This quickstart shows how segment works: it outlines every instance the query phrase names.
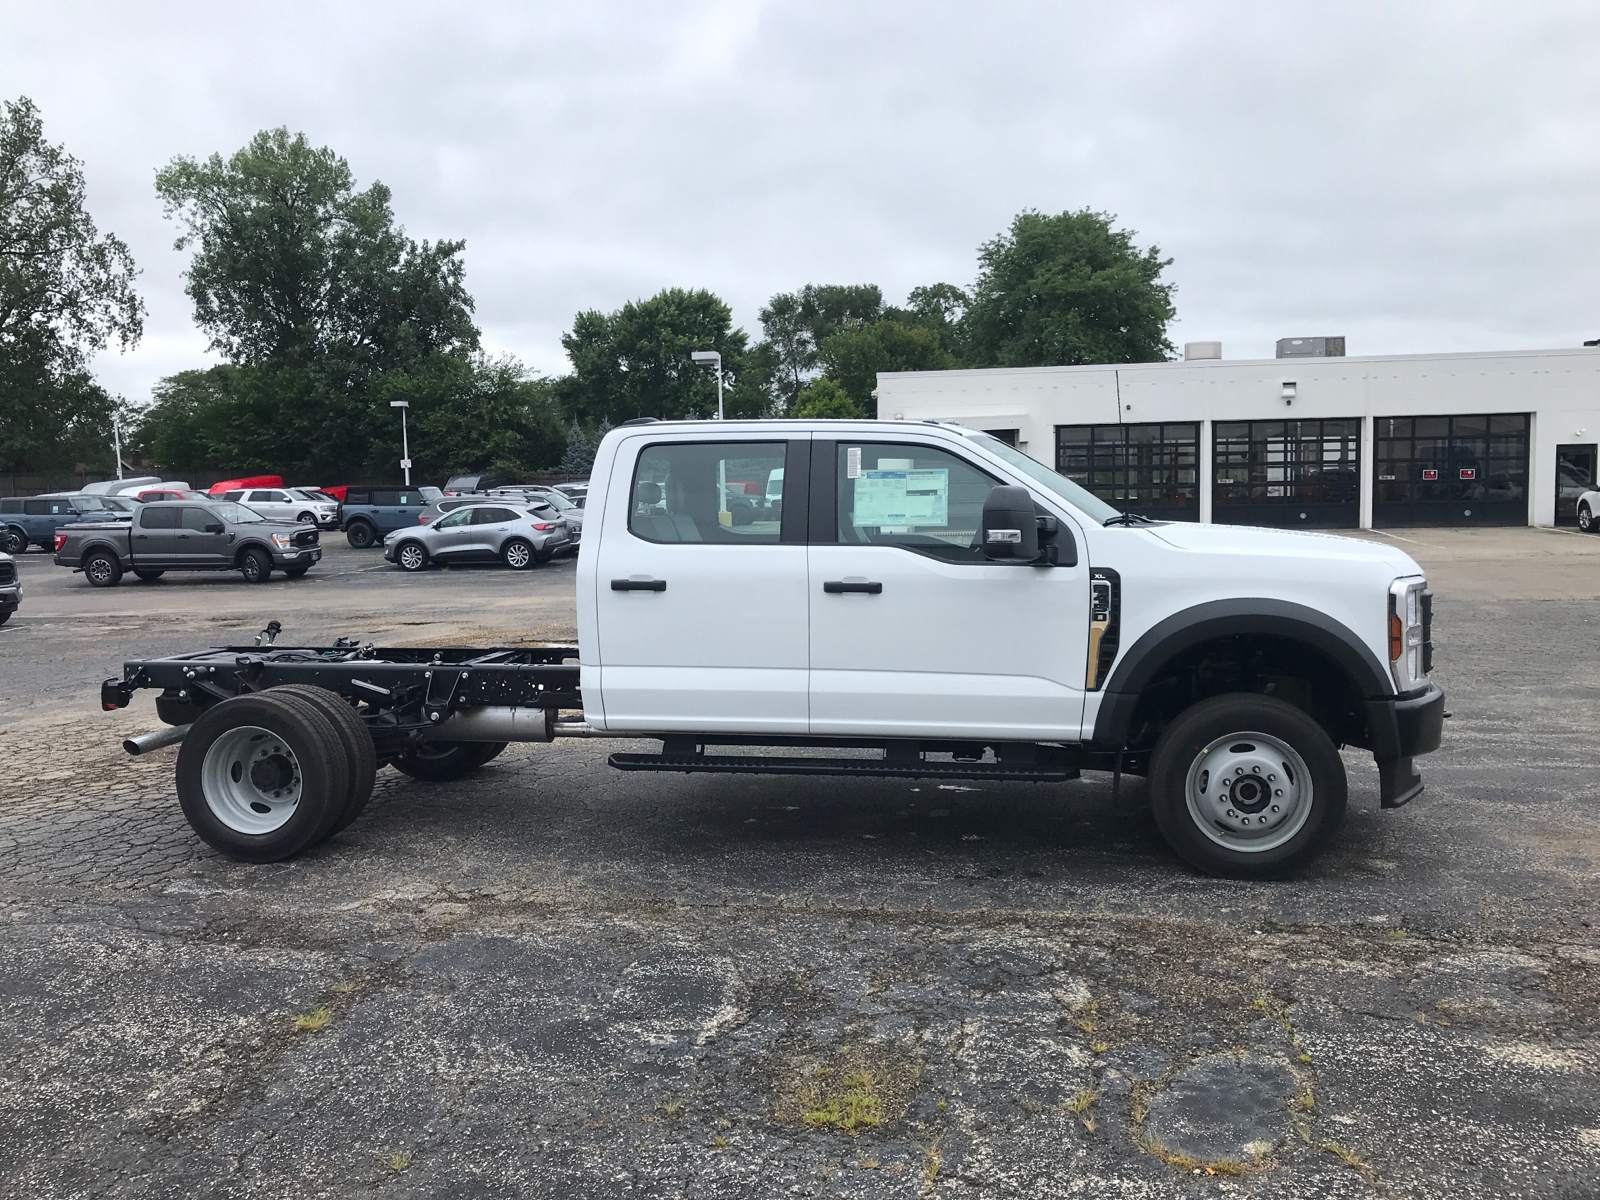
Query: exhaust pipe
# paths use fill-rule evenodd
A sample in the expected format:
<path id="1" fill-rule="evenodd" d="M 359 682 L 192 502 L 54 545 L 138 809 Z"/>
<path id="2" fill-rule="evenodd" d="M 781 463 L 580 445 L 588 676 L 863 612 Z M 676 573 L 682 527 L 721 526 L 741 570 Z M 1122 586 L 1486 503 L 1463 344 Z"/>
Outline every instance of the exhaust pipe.
<path id="1" fill-rule="evenodd" d="M 193 725 L 183 724 L 129 738 L 123 741 L 123 748 L 130 756 L 138 756 L 183 741 Z"/>

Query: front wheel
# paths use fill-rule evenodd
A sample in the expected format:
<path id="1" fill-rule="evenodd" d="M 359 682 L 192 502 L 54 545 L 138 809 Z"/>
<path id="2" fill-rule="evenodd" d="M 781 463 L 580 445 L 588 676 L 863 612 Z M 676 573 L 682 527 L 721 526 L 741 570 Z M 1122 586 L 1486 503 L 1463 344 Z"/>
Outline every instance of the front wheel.
<path id="1" fill-rule="evenodd" d="M 407 541 L 395 550 L 395 563 L 407 572 L 420 572 L 428 566 L 429 556 L 427 549 L 419 543 Z"/>
<path id="2" fill-rule="evenodd" d="M 1337 831 L 1346 810 L 1347 786 L 1342 760 L 1327 733 L 1306 713 L 1276 698 L 1237 692 L 1202 701 L 1182 713 L 1163 733 L 1152 756 L 1148 784 L 1154 819 L 1174 851 L 1194 867 L 1209 874 L 1243 879 L 1270 878 L 1288 874 L 1311 860 Z"/>
<path id="3" fill-rule="evenodd" d="M 270 577 L 272 566 L 271 561 L 265 552 L 257 549 L 246 550 L 240 558 L 238 566 L 245 580 L 254 584 L 267 582 Z"/>
<path id="4" fill-rule="evenodd" d="M 0 536 L 0 548 L 13 555 L 20 555 L 28 550 L 29 540 L 25 531 L 16 527 L 7 527 Z"/>
<path id="5" fill-rule="evenodd" d="M 1579 506 L 1577 513 L 1578 527 L 1584 532 L 1595 532 L 1597 524 L 1589 505 L 1584 504 Z"/>
<path id="6" fill-rule="evenodd" d="M 296 520 L 299 523 L 312 525 L 316 525 L 316 517 L 314 513 L 310 512 L 303 512 L 297 515 Z"/>
<path id="7" fill-rule="evenodd" d="M 310 564 L 302 564 L 285 568 L 283 574 L 288 578 L 296 579 L 304 576 L 310 568 Z"/>

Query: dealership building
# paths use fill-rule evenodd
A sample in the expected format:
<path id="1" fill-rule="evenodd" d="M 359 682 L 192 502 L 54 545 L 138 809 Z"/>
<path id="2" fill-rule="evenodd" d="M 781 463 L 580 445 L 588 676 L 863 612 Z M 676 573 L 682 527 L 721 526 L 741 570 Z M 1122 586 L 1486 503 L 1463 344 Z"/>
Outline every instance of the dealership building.
<path id="1" fill-rule="evenodd" d="M 1359 528 L 1431 525 L 1547 525 L 1573 523 L 1577 493 L 1595 484 L 1600 426 L 1600 348 L 1346 358 L 1339 337 L 1280 341 L 1275 360 L 1224 360 L 1218 343 L 1190 343 L 1181 362 L 887 373 L 878 375 L 879 417 L 952 421 L 997 435 L 1117 505 L 1160 519 L 1311 528 Z"/>

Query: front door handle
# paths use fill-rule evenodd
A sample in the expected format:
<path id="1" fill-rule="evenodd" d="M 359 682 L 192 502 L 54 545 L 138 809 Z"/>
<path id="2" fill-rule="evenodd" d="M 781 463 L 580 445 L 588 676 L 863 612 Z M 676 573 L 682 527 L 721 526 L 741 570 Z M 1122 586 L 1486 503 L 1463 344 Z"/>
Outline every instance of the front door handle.
<path id="1" fill-rule="evenodd" d="M 612 590 L 621 592 L 636 591 L 665 592 L 667 584 L 665 580 L 643 579 L 613 579 L 610 586 Z"/>
<path id="2" fill-rule="evenodd" d="M 828 594 L 861 593 L 874 595 L 881 594 L 883 590 L 882 582 L 832 581 L 826 581 L 823 585 L 824 592 Z"/>

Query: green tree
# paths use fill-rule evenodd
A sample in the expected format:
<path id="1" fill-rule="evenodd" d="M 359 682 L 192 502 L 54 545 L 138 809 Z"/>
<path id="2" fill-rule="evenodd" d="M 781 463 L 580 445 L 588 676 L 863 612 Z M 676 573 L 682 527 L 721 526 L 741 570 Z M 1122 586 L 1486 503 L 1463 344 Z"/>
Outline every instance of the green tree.
<path id="1" fill-rule="evenodd" d="M 877 386 L 877 374 L 882 371 L 919 371 L 948 369 L 956 363 L 941 345 L 938 333 L 933 329 L 920 325 L 908 325 L 892 319 L 886 319 L 835 334 L 823 343 L 819 356 L 826 370 L 826 377 L 838 383 L 861 412 L 876 417 L 877 407 L 873 393 Z"/>
<path id="2" fill-rule="evenodd" d="M 790 406 L 788 416 L 798 419 L 859 419 L 863 414 L 842 386 L 833 380 L 825 377 L 815 380 L 801 390 L 795 403 Z"/>
<path id="3" fill-rule="evenodd" d="M 906 325 L 919 326 L 932 330 L 938 337 L 940 346 L 950 358 L 950 367 L 963 365 L 965 358 L 964 315 L 971 302 L 967 292 L 952 284 L 939 283 L 911 289 L 905 309 L 891 308 L 885 310 L 885 316 Z"/>
<path id="4" fill-rule="evenodd" d="M 1160 361 L 1174 352 L 1166 328 L 1176 313 L 1171 299 L 1176 285 L 1159 281 L 1169 263 L 1154 245 L 1142 251 L 1134 244 L 1134 232 L 1112 229 L 1113 215 L 1085 210 L 1050 216 L 1030 211 L 1016 216 L 1008 232 L 980 247 L 980 273 L 963 323 L 967 355 L 972 366 L 1025 366 Z"/>
<path id="5" fill-rule="evenodd" d="M 778 397 L 783 404 L 794 404 L 802 387 L 819 370 L 821 345 L 836 333 L 859 328 L 878 320 L 884 312 L 881 290 L 875 285 L 806 285 L 796 292 L 775 294 L 759 314 L 767 347 L 773 358 L 772 372 Z"/>
<path id="6" fill-rule="evenodd" d="M 560 384 L 570 414 L 585 423 L 614 424 L 640 416 L 674 419 L 712 416 L 718 408 L 714 375 L 691 360 L 693 350 L 719 350 L 724 372 L 724 411 L 727 416 L 764 416 L 771 404 L 759 357 L 751 354 L 744 331 L 732 328 L 731 309 L 710 291 L 671 288 L 608 314 L 592 310 L 577 314 L 571 331 L 561 338 L 574 370 Z"/>
<path id="7" fill-rule="evenodd" d="M 226 161 L 216 153 L 203 162 L 179 156 L 157 174 L 156 188 L 168 216 L 183 226 L 174 248 L 195 250 L 185 284 L 198 322 L 217 351 L 234 364 L 322 368 L 343 386 L 382 370 L 411 366 L 433 352 L 470 351 L 479 345 L 458 241 L 415 242 L 394 224 L 390 189 L 378 182 L 357 193 L 348 163 L 328 148 L 312 148 L 303 136 L 282 128 L 261 132 Z"/>
<path id="8" fill-rule="evenodd" d="M 559 471 L 571 474 L 584 474 L 590 471 L 593 463 L 595 449 L 575 418 L 571 424 L 564 453 L 559 465 Z"/>
<path id="9" fill-rule="evenodd" d="M 85 206 L 86 190 L 80 162 L 45 139 L 37 106 L 24 97 L 0 105 L 0 464 L 9 470 L 61 471 L 78 463 L 109 464 L 110 422 L 116 403 L 84 370 L 89 355 L 114 341 L 125 350 L 138 343 L 145 309 L 133 286 L 137 272 L 126 246 L 112 234 L 100 235 Z"/>

